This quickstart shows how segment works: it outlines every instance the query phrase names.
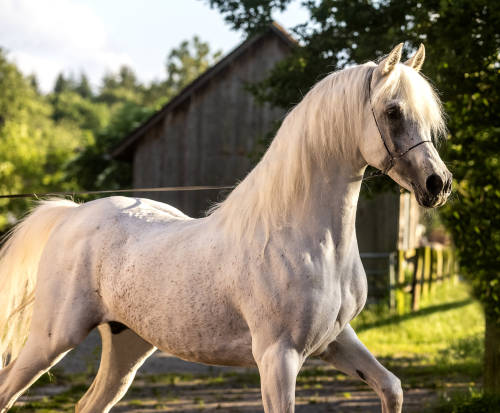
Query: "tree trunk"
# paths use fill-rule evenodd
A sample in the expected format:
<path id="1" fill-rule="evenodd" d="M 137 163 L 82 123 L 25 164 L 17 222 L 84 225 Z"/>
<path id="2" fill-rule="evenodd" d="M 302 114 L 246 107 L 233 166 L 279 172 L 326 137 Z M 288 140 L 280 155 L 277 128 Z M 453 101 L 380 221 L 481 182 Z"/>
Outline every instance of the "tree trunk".
<path id="1" fill-rule="evenodd" d="M 486 315 L 485 348 L 484 383 L 485 393 L 500 395 L 500 323 L 491 316 Z"/>

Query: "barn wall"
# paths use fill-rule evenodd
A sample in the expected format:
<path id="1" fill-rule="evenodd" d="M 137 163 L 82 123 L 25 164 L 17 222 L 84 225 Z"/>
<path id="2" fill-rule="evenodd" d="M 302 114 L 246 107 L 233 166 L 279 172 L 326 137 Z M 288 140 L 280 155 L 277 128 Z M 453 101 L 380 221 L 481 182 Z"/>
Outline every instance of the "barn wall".
<path id="1" fill-rule="evenodd" d="M 268 105 L 257 105 L 250 93 L 244 90 L 246 82 L 255 82 L 264 78 L 271 68 L 289 52 L 288 47 L 274 35 L 268 35 L 259 40 L 241 56 L 234 60 L 221 72 L 212 77 L 208 83 L 195 91 L 185 103 L 168 113 L 166 117 L 154 127 L 150 128 L 137 147 L 134 156 L 134 186 L 232 185 L 243 178 L 251 167 L 250 154 L 255 147 L 255 142 L 270 130 L 273 122 L 282 118 L 284 114 L 283 110 L 272 108 Z M 201 216 L 212 203 L 224 196 L 215 191 L 198 192 L 157 193 L 145 194 L 149 197 L 171 204 L 192 216 Z"/>

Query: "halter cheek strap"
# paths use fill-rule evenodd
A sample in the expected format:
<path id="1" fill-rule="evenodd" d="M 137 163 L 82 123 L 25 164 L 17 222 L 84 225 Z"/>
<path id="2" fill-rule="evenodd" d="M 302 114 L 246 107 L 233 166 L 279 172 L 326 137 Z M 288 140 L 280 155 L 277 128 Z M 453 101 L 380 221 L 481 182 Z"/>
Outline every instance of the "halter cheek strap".
<path id="1" fill-rule="evenodd" d="M 382 174 L 387 174 L 391 168 L 392 169 L 395 164 L 396 160 L 397 160 L 403 157 L 410 151 L 420 145 L 428 142 L 432 143 L 432 140 L 425 140 L 421 141 L 414 145 L 409 148 L 402 153 L 394 154 L 389 148 L 382 132 L 379 126 L 378 120 L 373 107 L 372 100 L 371 86 L 374 70 L 372 70 L 368 82 L 368 91 L 370 107 L 376 126 L 382 141 L 387 152 L 389 157 L 387 166 L 382 172 Z"/>

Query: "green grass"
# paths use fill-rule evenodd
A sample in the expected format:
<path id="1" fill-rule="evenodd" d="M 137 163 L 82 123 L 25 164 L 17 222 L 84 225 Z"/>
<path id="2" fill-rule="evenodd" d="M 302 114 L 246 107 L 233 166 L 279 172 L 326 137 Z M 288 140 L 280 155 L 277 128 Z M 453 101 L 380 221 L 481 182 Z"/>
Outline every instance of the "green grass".
<path id="1" fill-rule="evenodd" d="M 446 282 L 436 286 L 434 294 L 422 303 L 420 310 L 402 315 L 396 315 L 381 307 L 368 308 L 352 323 L 360 338 L 365 344 L 384 364 L 401 378 L 405 388 L 434 388 L 440 394 L 444 394 L 448 389 L 461 383 L 474 389 L 478 387 L 481 380 L 482 361 L 484 350 L 483 340 L 484 332 L 484 316 L 480 305 L 472 299 L 467 285 L 463 283 L 454 284 Z"/>
<path id="2" fill-rule="evenodd" d="M 368 308 L 362 312 L 352 324 L 359 337 L 371 351 L 381 357 L 402 357 L 423 358 L 431 362 L 442 361 L 443 355 L 447 356 L 449 362 L 462 361 L 464 356 L 476 359 L 481 354 L 474 354 L 481 351 L 480 346 L 484 332 L 484 317 L 480 305 L 472 299 L 467 286 L 461 282 L 454 286 L 447 282 L 437 286 L 434 297 L 424 302 L 420 310 L 400 316 L 392 314 L 386 310 L 378 308 Z"/>
<path id="3" fill-rule="evenodd" d="M 74 406 L 84 393 L 86 389 L 83 389 L 81 385 L 76 385 L 61 393 L 50 397 L 44 397 L 37 401 L 29 402 L 21 406 L 15 406 L 8 412 L 17 413 L 34 411 L 39 413 L 68 412 L 74 411 Z"/>

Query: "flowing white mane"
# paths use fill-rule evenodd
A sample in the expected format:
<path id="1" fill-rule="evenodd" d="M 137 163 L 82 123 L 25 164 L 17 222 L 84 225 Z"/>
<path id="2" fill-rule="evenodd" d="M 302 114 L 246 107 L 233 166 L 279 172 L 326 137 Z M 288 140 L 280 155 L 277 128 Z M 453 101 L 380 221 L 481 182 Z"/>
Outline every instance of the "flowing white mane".
<path id="1" fill-rule="evenodd" d="M 229 195 L 226 200 L 212 207 L 208 213 L 219 217 L 224 228 L 238 240 L 254 235 L 257 225 L 261 225 L 266 238 L 271 230 L 287 224 L 291 205 L 296 206 L 308 196 L 313 168 L 334 160 L 345 161 L 354 160 L 364 122 L 365 112 L 369 104 L 368 93 L 368 83 L 371 73 L 377 66 L 372 62 L 332 73 L 316 84 L 286 117 L 267 151 L 259 163 Z M 390 99 L 401 98 L 405 103 L 404 109 L 417 121 L 421 128 L 433 134 L 444 132 L 441 104 L 429 83 L 414 70 L 402 64 L 398 64 L 395 70 L 374 88 L 372 99 L 374 105 Z"/>

